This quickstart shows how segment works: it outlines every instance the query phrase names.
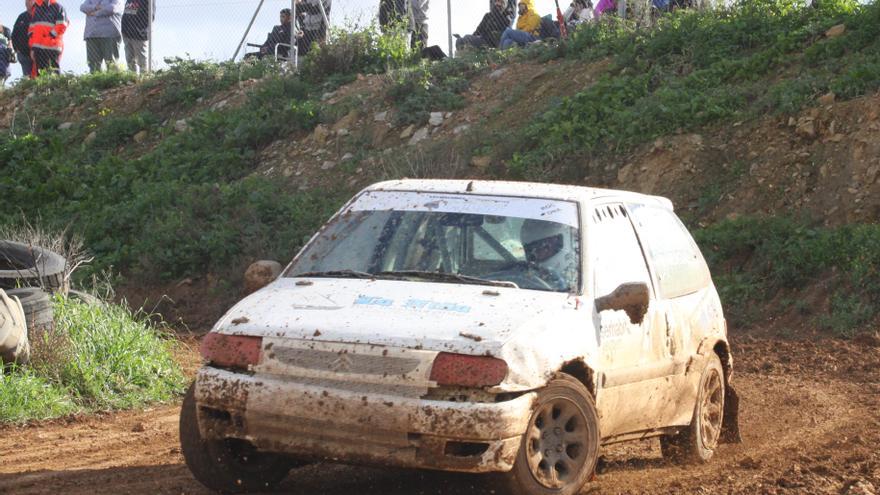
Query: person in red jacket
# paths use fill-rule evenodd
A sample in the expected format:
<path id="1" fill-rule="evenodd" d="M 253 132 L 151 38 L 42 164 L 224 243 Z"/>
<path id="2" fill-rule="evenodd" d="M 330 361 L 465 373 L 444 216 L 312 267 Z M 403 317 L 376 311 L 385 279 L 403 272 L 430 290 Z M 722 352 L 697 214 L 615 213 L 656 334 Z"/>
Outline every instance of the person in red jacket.
<path id="1" fill-rule="evenodd" d="M 34 63 L 33 77 L 47 71 L 57 74 L 60 70 L 60 60 L 63 49 L 63 36 L 69 23 L 65 10 L 56 0 L 34 0 L 34 9 L 28 32 L 29 36 L 29 43 Z"/>

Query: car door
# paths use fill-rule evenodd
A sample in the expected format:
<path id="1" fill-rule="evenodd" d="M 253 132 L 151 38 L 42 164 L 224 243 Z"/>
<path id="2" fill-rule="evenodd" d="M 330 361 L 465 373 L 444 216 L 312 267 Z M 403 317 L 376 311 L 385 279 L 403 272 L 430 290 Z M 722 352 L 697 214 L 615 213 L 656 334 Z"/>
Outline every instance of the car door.
<path id="1" fill-rule="evenodd" d="M 599 374 L 597 399 L 602 435 L 606 438 L 647 429 L 655 422 L 653 409 L 658 396 L 665 395 L 669 385 L 664 379 L 668 371 L 660 368 L 655 359 L 655 347 L 665 332 L 664 312 L 658 310 L 652 278 L 627 210 L 621 202 L 597 205 L 588 215 L 589 269 L 592 276 L 590 291 L 594 299 L 610 294 L 623 284 L 642 283 L 648 286 L 650 297 L 647 311 L 641 321 L 634 322 L 626 312 L 611 310 L 598 311 L 594 308 L 594 323 L 597 329 L 599 345 Z"/>

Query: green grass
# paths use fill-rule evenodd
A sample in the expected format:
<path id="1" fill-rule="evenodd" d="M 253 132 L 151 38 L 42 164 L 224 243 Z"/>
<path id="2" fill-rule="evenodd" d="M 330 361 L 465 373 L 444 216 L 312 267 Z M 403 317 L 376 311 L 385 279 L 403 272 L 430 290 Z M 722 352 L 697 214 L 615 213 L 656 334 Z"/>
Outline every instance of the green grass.
<path id="1" fill-rule="evenodd" d="M 32 361 L 27 367 L 9 370 L 0 376 L 0 422 L 20 423 L 31 420 L 52 418 L 71 413 L 130 408 L 171 400 L 183 391 L 186 379 L 172 356 L 173 340 L 147 322 L 145 315 L 133 313 L 121 306 L 111 304 L 91 306 L 58 296 L 54 304 L 56 326 L 54 331 L 31 337 Z"/>
<path id="2" fill-rule="evenodd" d="M 825 283 L 825 290 L 832 295 L 828 311 L 823 312 L 800 304 L 796 309 L 801 313 L 814 315 L 816 323 L 838 335 L 848 336 L 880 314 L 880 306 L 876 302 L 880 296 L 880 224 L 852 224 L 835 227 L 818 227 L 804 221 L 778 217 L 764 218 L 743 217 L 735 220 L 727 220 L 693 232 L 709 264 L 730 321 L 742 325 L 755 324 L 757 316 L 775 312 L 767 305 L 782 291 L 796 293 L 803 288 Z M 787 308 L 776 308 L 777 313 Z"/>
<path id="3" fill-rule="evenodd" d="M 572 155 L 591 155 L 623 151 L 665 135 L 753 117 L 765 113 L 796 112 L 825 92 L 832 91 L 842 98 L 852 98 L 880 88 L 880 7 L 876 3 L 862 6 L 846 1 L 823 3 L 820 9 L 806 8 L 796 2 L 772 0 L 746 1 L 727 9 L 711 11 L 681 10 L 662 17 L 655 29 L 637 29 L 631 23 L 611 20 L 581 27 L 560 54 L 588 61 L 608 59 L 611 66 L 591 87 L 570 96 L 541 114 L 523 133 L 523 146 L 513 159 L 513 174 L 522 177 L 540 177 L 543 169 L 561 161 L 571 162 Z M 836 24 L 845 24 L 846 32 L 838 38 L 824 39 L 825 30 Z"/>

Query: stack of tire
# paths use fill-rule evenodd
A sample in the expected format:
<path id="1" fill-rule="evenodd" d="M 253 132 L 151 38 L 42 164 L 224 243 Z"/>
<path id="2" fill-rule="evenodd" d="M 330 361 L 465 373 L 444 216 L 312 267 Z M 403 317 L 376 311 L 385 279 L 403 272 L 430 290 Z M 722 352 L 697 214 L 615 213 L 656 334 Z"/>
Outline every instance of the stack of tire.
<path id="1" fill-rule="evenodd" d="M 41 247 L 0 239 L 0 359 L 5 363 L 16 362 L 20 364 L 26 363 L 29 357 L 29 342 L 38 336 L 54 330 L 54 317 L 50 295 L 45 291 L 67 293 L 69 287 L 66 276 L 67 262 L 63 256 Z M 25 322 L 21 325 L 19 309 L 23 314 Z"/>

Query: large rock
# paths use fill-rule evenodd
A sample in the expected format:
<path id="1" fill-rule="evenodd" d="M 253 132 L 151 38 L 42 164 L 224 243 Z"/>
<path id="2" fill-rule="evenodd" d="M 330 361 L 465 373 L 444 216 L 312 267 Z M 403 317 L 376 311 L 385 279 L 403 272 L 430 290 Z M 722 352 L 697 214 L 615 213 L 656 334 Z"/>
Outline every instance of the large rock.
<path id="1" fill-rule="evenodd" d="M 318 125 L 315 129 L 313 135 L 313 140 L 317 145 L 321 146 L 325 145 L 330 134 L 329 130 L 326 126 L 322 125 Z"/>
<path id="2" fill-rule="evenodd" d="M 252 293 L 264 287 L 276 279 L 281 273 L 283 269 L 282 265 L 276 261 L 266 260 L 262 260 L 253 263 L 247 269 L 244 276 L 244 289 L 247 294 Z"/>
<path id="3" fill-rule="evenodd" d="M 424 140 L 428 137 L 430 133 L 430 129 L 427 127 L 423 127 L 425 128 L 420 129 L 414 133 L 409 141 L 408 145 L 415 145 Z"/>
<path id="4" fill-rule="evenodd" d="M 342 129 L 350 129 L 356 127 L 357 122 L 359 118 L 359 112 L 356 110 L 351 110 L 350 112 L 333 125 L 333 132 L 337 132 Z"/>
<path id="5" fill-rule="evenodd" d="M 846 30 L 846 26 L 843 24 L 839 24 L 832 27 L 826 31 L 825 36 L 828 38 L 833 38 L 838 37 L 844 34 Z"/>

